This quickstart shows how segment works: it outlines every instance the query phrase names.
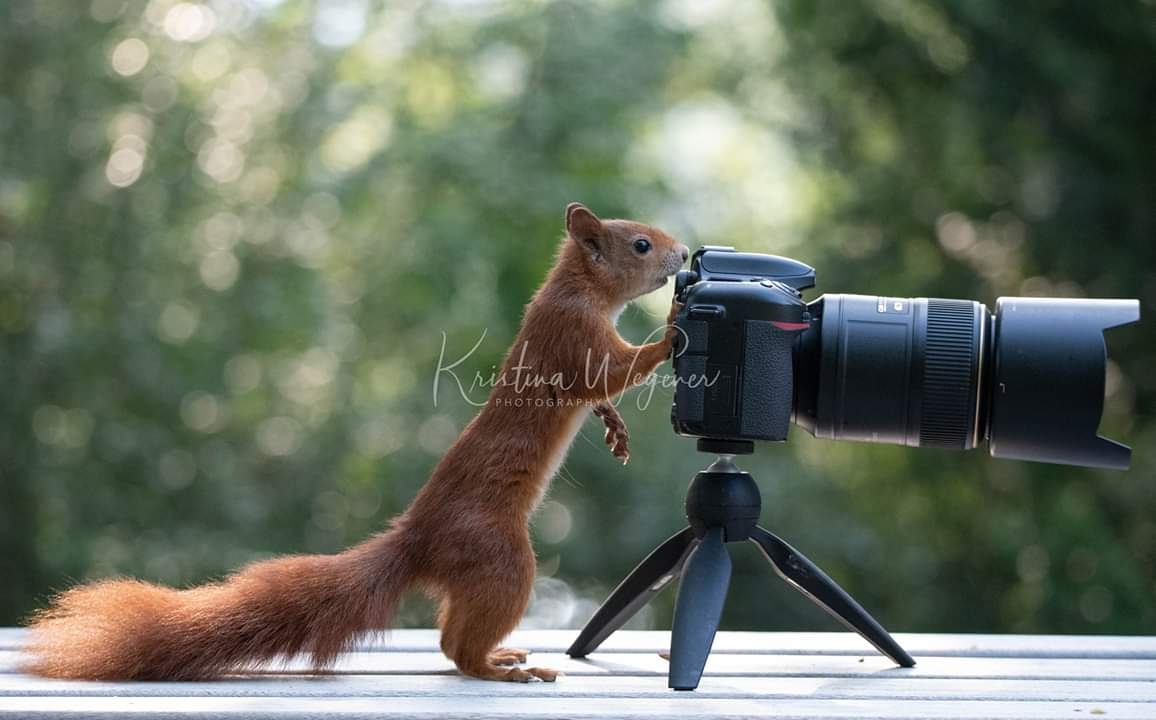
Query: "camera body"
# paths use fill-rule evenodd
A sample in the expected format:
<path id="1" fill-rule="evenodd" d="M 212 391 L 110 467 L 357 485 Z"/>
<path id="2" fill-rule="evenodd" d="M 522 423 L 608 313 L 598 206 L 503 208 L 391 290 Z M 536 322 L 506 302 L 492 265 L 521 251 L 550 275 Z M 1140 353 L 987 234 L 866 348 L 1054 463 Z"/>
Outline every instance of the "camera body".
<path id="1" fill-rule="evenodd" d="M 994 457 L 1122 469 L 1130 464 L 1130 448 L 1098 435 L 1104 400 L 1107 353 L 1104 330 L 1138 321 L 1140 304 L 1134 299 L 998 298 L 993 315 L 983 304 L 971 300 L 827 294 L 805 303 L 800 292 L 815 285 L 815 270 L 796 260 L 708 245 L 695 252 L 689 269 L 677 275 L 675 293 L 682 306 L 675 321 L 674 367 L 677 379 L 672 421 L 676 433 L 716 441 L 785 441 L 792 421 L 817 438 L 965 450 L 987 443 Z"/>
<path id="2" fill-rule="evenodd" d="M 683 306 L 676 320 L 674 364 L 678 380 L 672 421 L 679 434 L 703 437 L 775 441 L 785 441 L 792 415 L 794 350 L 799 334 L 810 326 L 811 318 L 800 291 L 815 285 L 815 269 L 792 259 L 751 253 L 740 253 L 729 247 L 704 246 L 692 256 L 690 269 L 677 274 L 675 294 Z"/>

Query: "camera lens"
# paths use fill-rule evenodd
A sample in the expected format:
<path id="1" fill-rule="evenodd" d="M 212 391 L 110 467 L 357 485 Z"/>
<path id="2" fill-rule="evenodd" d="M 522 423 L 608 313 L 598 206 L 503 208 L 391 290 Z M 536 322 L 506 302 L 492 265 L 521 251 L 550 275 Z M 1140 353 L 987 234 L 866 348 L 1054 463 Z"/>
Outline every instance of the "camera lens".
<path id="1" fill-rule="evenodd" d="M 1079 465 L 1124 468 L 1130 461 L 1129 448 L 1096 435 L 1103 406 L 1106 353 L 1103 330 L 1138 320 L 1137 301 L 1022 298 L 1000 298 L 994 317 L 983 304 L 968 300 L 891 298 L 829 293 L 810 303 L 811 327 L 800 336 L 795 355 L 794 421 L 816 437 L 967 450 L 989 440 L 992 456 Z"/>
<path id="2" fill-rule="evenodd" d="M 886 298 L 829 293 L 810 305 L 813 327 L 802 335 L 796 365 L 796 422 L 817 437 L 957 449 L 974 448 L 981 434 L 979 404 L 988 314 L 983 305 L 972 301 L 917 298 Z"/>

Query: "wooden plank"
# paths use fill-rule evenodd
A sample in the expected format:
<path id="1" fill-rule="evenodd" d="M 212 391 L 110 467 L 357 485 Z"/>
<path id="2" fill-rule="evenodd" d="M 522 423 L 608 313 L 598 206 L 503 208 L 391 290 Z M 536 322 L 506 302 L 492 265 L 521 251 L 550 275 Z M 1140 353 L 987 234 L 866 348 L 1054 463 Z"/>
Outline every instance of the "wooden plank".
<path id="1" fill-rule="evenodd" d="M 778 699 L 771 702 L 753 699 L 724 699 L 703 697 L 688 693 L 672 693 L 665 697 L 642 701 L 612 698 L 504 697 L 469 698 L 468 703 L 456 698 L 343 698 L 247 698 L 225 697 L 167 698 L 81 698 L 61 697 L 39 698 L 0 698 L 0 717 L 16 718 L 81 717 L 92 719 L 113 718 L 131 713 L 135 718 L 170 717 L 275 717 L 287 720 L 338 717 L 347 719 L 372 718 L 454 717 L 475 720 L 494 718 L 526 720 L 566 718 L 681 719 L 688 717 L 759 717 L 825 719 L 928 718 L 946 720 L 983 717 L 998 720 L 1041 720 L 1103 716 L 1108 720 L 1153 720 L 1153 705 L 1146 703 L 916 701 L 901 703 L 890 700 L 844 700 Z"/>
<path id="2" fill-rule="evenodd" d="M 913 634 L 897 633 L 893 635 L 913 656 L 976 657 L 1156 659 L 1156 636 L 1076 636 L 965 634 Z M 717 634 L 712 654 L 829 655 L 861 655 L 875 653 L 874 649 L 856 634 L 845 632 L 745 632 L 725 631 Z M 404 629 L 365 638 L 356 649 L 361 652 L 438 652 L 438 630 Z M 610 653 L 643 653 L 658 652 L 669 647 L 669 631 L 619 631 L 611 636 L 593 657 Z M 505 644 L 541 652 L 563 653 L 577 635 L 578 630 L 520 630 L 514 632 Z M 20 629 L 0 628 L 0 650 L 17 650 L 27 633 Z"/>
<path id="3" fill-rule="evenodd" d="M 299 658 L 250 676 L 209 683 L 102 683 L 53 681 L 15 673 L 23 631 L 0 629 L 0 718 L 115 718 L 129 713 L 137 717 L 306 718 L 431 717 L 532 719 L 566 717 L 610 718 L 717 717 L 855 718 L 1063 718 L 1156 719 L 1156 638 L 969 635 L 897 635 L 920 662 L 915 669 L 899 669 L 851 633 L 720 633 L 702 685 L 696 693 L 676 693 L 665 688 L 666 662 L 656 655 L 670 640 L 667 632 L 619 632 L 589 660 L 575 661 L 560 653 L 574 637 L 574 631 L 518 631 L 506 643 L 538 650 L 530 661 L 568 673 L 556 683 L 508 684 L 479 682 L 459 676 L 438 650 L 436 630 L 398 630 L 383 638 L 367 638 L 360 650 L 342 657 L 332 675 L 300 675 L 308 666 Z"/>
<path id="4" fill-rule="evenodd" d="M 1012 658 L 920 657 L 916 668 L 898 668 L 881 655 L 825 656 L 711 654 L 705 673 L 715 675 L 789 677 L 824 675 L 842 677 L 1005 678 L 1052 680 L 1151 680 L 1156 678 L 1156 660 Z M 576 660 L 553 652 L 531 655 L 531 663 L 560 670 L 575 676 L 604 675 L 647 676 L 666 675 L 667 662 L 654 653 L 619 653 Z M 336 674 L 454 674 L 453 665 L 440 653 L 373 653 L 353 652 L 341 656 L 332 671 Z M 299 674 L 309 672 L 308 663 L 297 659 L 271 667 L 264 672 Z M 20 653 L 3 650 L 0 654 L 0 673 L 15 673 Z"/>
<path id="5" fill-rule="evenodd" d="M 376 697 L 380 698 L 453 696 L 458 698 L 550 695 L 556 697 L 662 698 L 672 694 L 660 677 L 568 676 L 551 685 L 536 683 L 528 686 L 483 682 L 455 676 L 402 676 L 358 675 L 315 677 L 276 675 L 211 682 L 169 683 L 122 683 L 64 682 L 20 675 L 0 675 L 0 697 Z M 698 697 L 829 699 L 962 700 L 1126 702 L 1153 702 L 1153 714 L 1156 718 L 1156 683 L 1149 681 L 1116 681 L 1110 682 L 1034 680 L 895 678 L 884 677 L 856 678 L 807 677 L 785 678 L 712 676 L 695 692 Z"/>

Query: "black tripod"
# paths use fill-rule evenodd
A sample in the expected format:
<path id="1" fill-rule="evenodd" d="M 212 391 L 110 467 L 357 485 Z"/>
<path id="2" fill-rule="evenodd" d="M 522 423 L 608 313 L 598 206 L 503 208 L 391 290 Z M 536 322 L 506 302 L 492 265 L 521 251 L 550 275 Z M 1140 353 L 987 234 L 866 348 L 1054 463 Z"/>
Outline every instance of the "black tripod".
<path id="1" fill-rule="evenodd" d="M 719 454 L 718 460 L 695 476 L 687 492 L 686 511 L 690 526 L 671 537 L 645 558 L 619 585 L 596 612 L 566 653 L 580 659 L 592 652 L 671 582 L 681 577 L 671 636 L 669 688 L 691 691 L 697 687 L 716 633 L 733 566 L 724 543 L 749 540 L 758 546 L 779 576 L 904 668 L 916 664 L 877 621 L 825 573 L 781 539 L 757 525 L 762 501 L 754 479 L 734 464 L 734 455 L 752 453 L 753 442 L 699 439 L 698 450 Z"/>

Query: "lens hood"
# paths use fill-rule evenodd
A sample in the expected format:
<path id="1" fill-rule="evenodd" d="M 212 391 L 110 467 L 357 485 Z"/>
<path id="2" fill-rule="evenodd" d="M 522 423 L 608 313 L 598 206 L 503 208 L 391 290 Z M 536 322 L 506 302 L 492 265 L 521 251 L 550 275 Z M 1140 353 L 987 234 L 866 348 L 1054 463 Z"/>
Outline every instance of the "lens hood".
<path id="1" fill-rule="evenodd" d="M 998 299 L 994 316 L 989 394 L 990 414 L 988 433 L 992 457 L 1121 469 L 1130 465 L 1131 449 L 1097 434 L 1103 410 L 1107 353 L 1104 330 L 1136 322 L 1140 317 L 1138 300 L 1064 299 L 1008 297 Z"/>

